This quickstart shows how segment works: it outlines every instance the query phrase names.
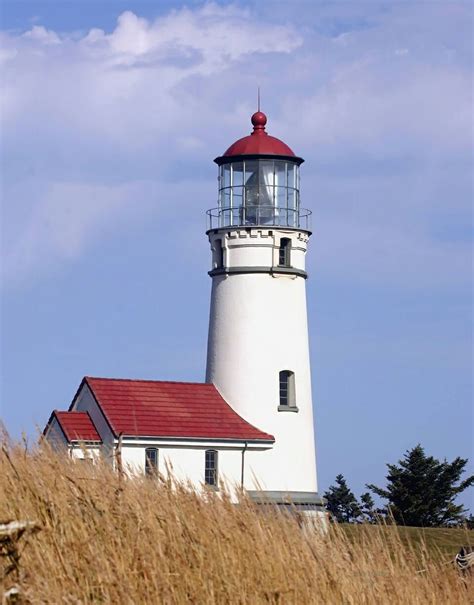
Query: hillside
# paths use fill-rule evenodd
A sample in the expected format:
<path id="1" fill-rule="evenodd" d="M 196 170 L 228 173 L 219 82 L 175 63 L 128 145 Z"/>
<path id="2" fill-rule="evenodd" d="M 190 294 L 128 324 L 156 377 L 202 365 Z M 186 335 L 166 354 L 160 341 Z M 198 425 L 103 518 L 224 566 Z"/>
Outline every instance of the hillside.
<path id="1" fill-rule="evenodd" d="M 366 525 L 342 524 L 341 527 L 351 542 L 362 540 L 364 534 L 368 536 L 376 532 L 382 532 L 389 541 L 391 534 L 396 534 L 399 538 L 402 544 L 421 552 L 425 547 L 432 557 L 441 559 L 445 561 L 452 559 L 459 550 L 461 546 L 474 546 L 474 532 L 466 529 L 452 528 L 441 528 L 395 527 L 385 527 Z"/>
<path id="2" fill-rule="evenodd" d="M 419 548 L 419 540 L 436 538 L 437 548 L 457 549 L 458 534 L 370 528 L 336 527 L 324 535 L 295 516 L 262 510 L 243 497 L 237 507 L 223 493 L 207 492 L 201 496 L 186 486 L 150 479 L 125 479 L 103 465 L 94 466 L 57 456 L 46 450 L 28 451 L 15 447 L 0 452 L 0 521 L 31 521 L 34 525 L 16 540 L 3 541 L 3 592 L 17 584 L 23 596 L 18 602 L 57 604 L 188 604 L 290 604 L 391 603 L 398 604 L 455 603 L 461 605 L 470 603 L 465 581 L 451 564 L 445 565 L 433 548 Z"/>

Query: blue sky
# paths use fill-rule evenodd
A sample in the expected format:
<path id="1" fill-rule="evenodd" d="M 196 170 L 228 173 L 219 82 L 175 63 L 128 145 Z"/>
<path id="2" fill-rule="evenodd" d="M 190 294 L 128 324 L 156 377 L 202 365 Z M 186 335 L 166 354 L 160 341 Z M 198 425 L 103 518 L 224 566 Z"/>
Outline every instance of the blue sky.
<path id="1" fill-rule="evenodd" d="M 99 1 L 63 2 L 3 2 L 1 55 L 4 77 L 2 116 L 2 417 L 11 434 L 34 436 L 54 408 L 66 408 L 83 375 L 200 381 L 204 375 L 210 285 L 208 244 L 205 235 L 205 210 L 215 205 L 217 186 L 214 158 L 249 130 L 258 84 L 262 89 L 262 109 L 268 114 L 268 132 L 282 139 L 307 160 L 302 169 L 302 203 L 313 211 L 313 233 L 308 261 L 308 297 L 320 489 L 324 491 L 341 471 L 358 494 L 366 482 L 383 483 L 386 462 L 393 462 L 418 442 L 437 458 L 472 457 L 472 294 L 471 271 L 472 211 L 472 4 L 441 2 L 260 2 L 236 3 Z"/>

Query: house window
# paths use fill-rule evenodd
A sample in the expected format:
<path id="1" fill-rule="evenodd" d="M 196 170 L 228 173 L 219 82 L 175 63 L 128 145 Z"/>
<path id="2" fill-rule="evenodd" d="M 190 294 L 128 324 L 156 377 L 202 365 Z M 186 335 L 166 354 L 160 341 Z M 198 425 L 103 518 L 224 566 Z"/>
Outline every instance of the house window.
<path id="1" fill-rule="evenodd" d="M 218 483 L 218 452 L 215 450 L 206 450 L 205 455 L 205 484 L 208 485 L 217 487 Z"/>
<path id="2" fill-rule="evenodd" d="M 224 250 L 222 244 L 222 239 L 216 239 L 214 244 L 215 252 L 215 264 L 216 268 L 222 268 L 224 265 Z"/>
<path id="3" fill-rule="evenodd" d="M 295 390 L 295 384 L 294 373 L 288 370 L 284 370 L 279 373 L 279 408 L 292 408 L 296 409 Z"/>
<path id="4" fill-rule="evenodd" d="M 279 253 L 279 266 L 283 266 L 288 267 L 291 265 L 291 239 L 287 238 L 283 238 L 280 240 Z"/>
<path id="5" fill-rule="evenodd" d="M 145 475 L 149 477 L 155 476 L 156 478 L 158 471 L 158 448 L 146 448 L 145 453 Z"/>

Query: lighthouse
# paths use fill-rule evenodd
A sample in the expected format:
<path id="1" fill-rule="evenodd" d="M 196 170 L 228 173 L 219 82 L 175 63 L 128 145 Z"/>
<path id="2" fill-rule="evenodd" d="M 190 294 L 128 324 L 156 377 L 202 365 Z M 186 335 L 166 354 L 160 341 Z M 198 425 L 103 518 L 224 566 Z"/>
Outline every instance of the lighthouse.
<path id="1" fill-rule="evenodd" d="M 302 208 L 300 202 L 300 168 L 304 160 L 296 155 L 287 144 L 266 132 L 267 117 L 259 110 L 251 118 L 253 132 L 232 144 L 223 155 L 214 160 L 218 167 L 218 207 L 208 211 L 208 234 L 211 250 L 211 267 L 209 274 L 212 280 L 206 375 L 206 383 L 213 383 L 223 397 L 246 421 L 271 433 L 275 439 L 274 447 L 256 456 L 249 456 L 245 469 L 245 486 L 251 495 L 263 495 L 270 501 L 280 504 L 290 501 L 306 508 L 319 508 L 323 502 L 317 492 L 317 485 L 306 293 L 306 254 L 310 234 L 310 211 Z"/>
<path id="2" fill-rule="evenodd" d="M 114 467 L 131 475 L 144 475 L 152 480 L 169 476 L 201 490 L 227 490 L 235 502 L 242 490 L 259 503 L 270 503 L 286 508 L 295 507 L 312 517 L 324 516 L 324 503 L 317 491 L 315 450 L 306 300 L 306 271 L 305 260 L 310 234 L 310 212 L 300 205 L 300 168 L 303 161 L 284 142 L 266 133 L 266 116 L 259 111 L 252 116 L 253 132 L 232 144 L 223 155 L 215 159 L 218 166 L 218 206 L 208 211 L 208 236 L 211 248 L 211 265 L 209 272 L 212 282 L 206 377 L 206 383 L 89 376 L 83 378 L 67 411 L 53 410 L 44 430 L 44 436 L 52 446 L 73 457 L 92 461 L 101 457 Z"/>

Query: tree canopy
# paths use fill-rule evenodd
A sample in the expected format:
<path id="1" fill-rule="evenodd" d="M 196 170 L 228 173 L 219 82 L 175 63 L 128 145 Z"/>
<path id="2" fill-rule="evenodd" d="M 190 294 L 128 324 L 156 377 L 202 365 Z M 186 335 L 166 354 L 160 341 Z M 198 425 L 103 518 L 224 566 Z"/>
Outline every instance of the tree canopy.
<path id="1" fill-rule="evenodd" d="M 462 505 L 455 504 L 456 497 L 467 488 L 474 484 L 474 475 L 461 481 L 461 476 L 464 472 L 468 460 L 457 457 L 450 463 L 445 460 L 441 462 L 433 457 L 426 455 L 422 445 L 418 445 L 406 452 L 403 458 L 396 464 L 388 464 L 387 483 L 386 488 L 381 488 L 372 484 L 366 485 L 370 490 L 382 498 L 388 501 L 388 509 L 397 524 L 429 527 L 455 525 L 464 519 L 465 510 Z"/>
<path id="2" fill-rule="evenodd" d="M 361 511 L 357 499 L 347 485 L 346 481 L 342 474 L 336 476 L 335 485 L 331 486 L 328 491 L 324 493 L 324 497 L 327 501 L 326 508 L 338 522 L 349 523 L 353 522 L 361 515 Z"/>

